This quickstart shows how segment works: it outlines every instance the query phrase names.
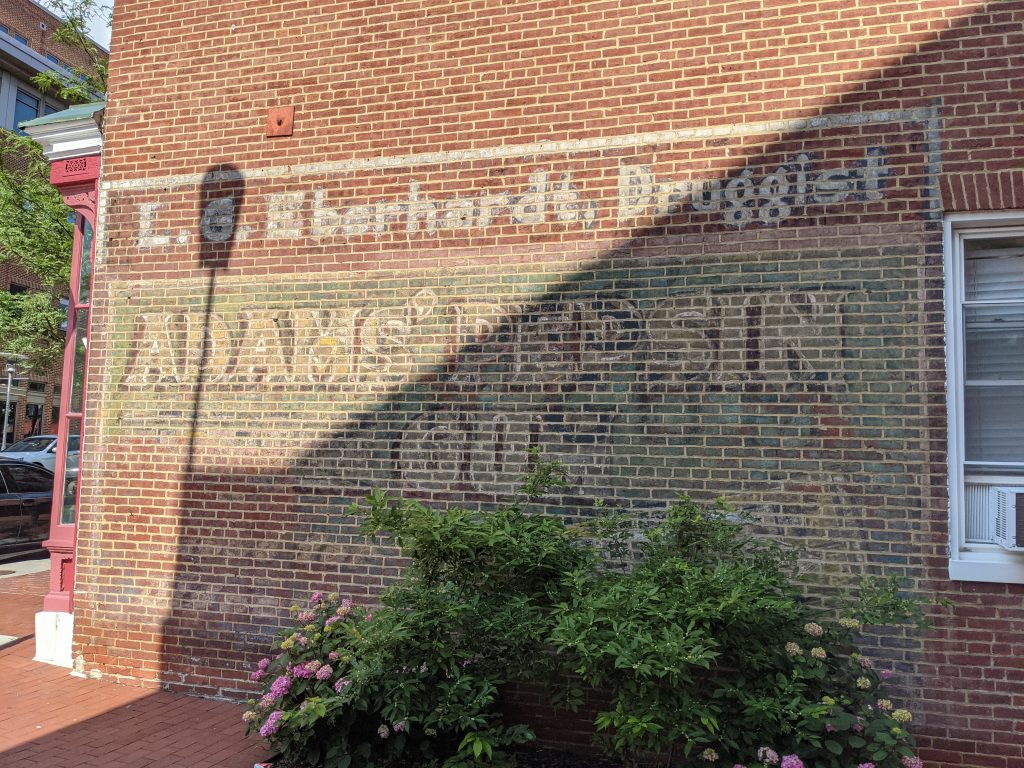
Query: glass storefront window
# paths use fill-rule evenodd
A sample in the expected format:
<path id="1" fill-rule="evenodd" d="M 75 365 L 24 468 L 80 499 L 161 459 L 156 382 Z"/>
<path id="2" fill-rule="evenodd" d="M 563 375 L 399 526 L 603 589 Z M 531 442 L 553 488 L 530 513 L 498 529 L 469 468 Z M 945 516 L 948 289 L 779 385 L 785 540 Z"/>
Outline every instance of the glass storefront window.
<path id="1" fill-rule="evenodd" d="M 67 450 L 64 473 L 64 489 L 60 524 L 69 525 L 74 524 L 76 520 L 76 508 L 79 473 L 79 455 L 78 451 Z M 75 417 L 68 419 L 68 440 L 69 448 L 73 446 L 77 447 L 80 441 L 82 422 L 81 418 Z"/>
<path id="2" fill-rule="evenodd" d="M 82 253 L 86 255 L 82 260 L 80 269 L 77 304 L 80 305 L 86 305 L 90 303 L 91 274 L 91 259 L 87 257 L 91 252 L 93 236 L 93 230 L 91 225 L 87 220 L 83 220 Z"/>
<path id="3" fill-rule="evenodd" d="M 69 408 L 70 413 L 81 413 L 83 405 L 83 391 L 85 379 L 89 309 L 77 309 L 75 316 L 75 344 Z"/>
<path id="4" fill-rule="evenodd" d="M 68 341 L 70 357 L 65 357 L 65 366 L 70 365 L 70 371 L 66 371 L 65 384 L 68 388 L 67 409 L 65 413 L 60 413 L 60 387 L 54 389 L 54 420 L 59 416 L 65 421 L 67 446 L 63 453 L 65 457 L 63 466 L 58 468 L 57 476 L 63 484 L 63 492 L 61 496 L 59 521 L 61 525 L 74 525 L 77 519 L 78 487 L 80 476 L 79 453 L 83 423 L 84 393 L 86 375 L 91 292 L 93 229 L 88 221 L 79 216 L 78 223 L 81 228 L 81 256 L 78 266 L 78 276 L 70 296 L 69 317 L 71 335 Z"/>

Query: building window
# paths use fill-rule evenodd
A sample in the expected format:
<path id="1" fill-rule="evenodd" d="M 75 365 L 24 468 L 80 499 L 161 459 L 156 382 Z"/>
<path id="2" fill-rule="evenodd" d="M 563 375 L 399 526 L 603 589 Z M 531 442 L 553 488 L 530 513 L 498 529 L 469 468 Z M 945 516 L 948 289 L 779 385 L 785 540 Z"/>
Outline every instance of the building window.
<path id="1" fill-rule="evenodd" d="M 7 34 L 9 35 L 10 32 L 9 27 L 3 24 L 0 24 L 0 33 Z"/>
<path id="2" fill-rule="evenodd" d="M 60 65 L 60 61 L 58 57 L 52 54 L 48 53 L 45 56 L 47 60 L 56 65 Z"/>
<path id="3" fill-rule="evenodd" d="M 27 46 L 28 42 L 26 38 L 18 33 L 14 33 L 13 38 L 18 42 L 22 44 Z"/>
<path id="4" fill-rule="evenodd" d="M 12 402 L 8 404 L 6 425 L 7 429 L 6 435 L 3 434 L 2 445 L 4 447 L 11 445 L 15 442 L 15 436 L 17 433 L 17 414 L 18 406 L 17 402 Z M 0 426 L 3 426 L 3 405 L 0 403 Z"/>
<path id="5" fill-rule="evenodd" d="M 23 436 L 33 436 L 42 434 L 43 422 L 43 405 L 39 404 L 27 404 L 25 412 L 25 424 L 23 430 Z"/>
<path id="6" fill-rule="evenodd" d="M 967 216 L 951 217 L 947 223 L 946 286 L 951 532 L 951 576 L 956 579 L 1024 583 L 1024 216 Z"/>
<path id="7" fill-rule="evenodd" d="M 28 288 L 23 285 L 12 283 L 10 283 L 9 293 L 13 295 L 23 294 L 27 292 Z"/>
<path id="8" fill-rule="evenodd" d="M 39 116 L 40 100 L 36 97 L 20 89 L 17 89 L 13 124 L 11 127 L 18 132 L 23 134 L 18 127 L 21 122 L 33 119 Z"/>

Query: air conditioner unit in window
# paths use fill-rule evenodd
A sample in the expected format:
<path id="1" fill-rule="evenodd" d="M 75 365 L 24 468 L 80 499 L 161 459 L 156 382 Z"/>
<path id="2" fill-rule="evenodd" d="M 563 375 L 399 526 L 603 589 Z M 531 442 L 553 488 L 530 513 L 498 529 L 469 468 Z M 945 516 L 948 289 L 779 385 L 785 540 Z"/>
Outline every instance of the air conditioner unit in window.
<path id="1" fill-rule="evenodd" d="M 995 512 L 995 542 L 1005 549 L 1024 552 L 1024 487 L 992 487 L 991 492 L 992 507 Z"/>

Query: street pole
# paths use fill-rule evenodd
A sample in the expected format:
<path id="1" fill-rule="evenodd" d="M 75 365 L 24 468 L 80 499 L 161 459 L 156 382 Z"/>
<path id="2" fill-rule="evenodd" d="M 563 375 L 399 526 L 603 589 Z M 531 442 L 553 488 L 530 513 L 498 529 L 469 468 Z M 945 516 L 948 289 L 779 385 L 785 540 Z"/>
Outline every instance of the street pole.
<path id="1" fill-rule="evenodd" d="M 0 451 L 5 450 L 7 446 L 8 423 L 12 384 L 15 371 L 15 365 L 7 361 L 6 366 L 7 379 L 4 409 L 2 438 L 0 438 Z"/>

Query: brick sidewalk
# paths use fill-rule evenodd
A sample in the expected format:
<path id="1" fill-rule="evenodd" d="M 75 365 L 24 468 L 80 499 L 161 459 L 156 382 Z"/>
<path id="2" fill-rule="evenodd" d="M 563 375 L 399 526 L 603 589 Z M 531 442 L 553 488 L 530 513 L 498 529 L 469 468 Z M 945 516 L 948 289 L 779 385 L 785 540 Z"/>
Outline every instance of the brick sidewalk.
<path id="1" fill-rule="evenodd" d="M 0 633 L 20 637 L 20 641 L 0 649 L 0 675 L 7 695 L 0 698 L 0 765 L 4 768 L 234 768 L 250 768 L 268 754 L 257 740 L 244 738 L 240 707 L 232 704 L 72 677 L 67 670 L 31 661 L 34 650 L 34 613 L 41 608 L 41 598 L 47 587 L 47 573 L 0 579 Z"/>

